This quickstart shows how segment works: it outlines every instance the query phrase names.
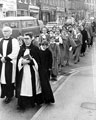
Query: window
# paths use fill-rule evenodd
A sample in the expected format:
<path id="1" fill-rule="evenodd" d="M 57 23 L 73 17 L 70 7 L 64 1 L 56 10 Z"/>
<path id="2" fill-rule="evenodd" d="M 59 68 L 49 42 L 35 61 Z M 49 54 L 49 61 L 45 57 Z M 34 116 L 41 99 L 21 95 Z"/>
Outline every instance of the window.
<path id="1" fill-rule="evenodd" d="M 28 21 L 22 21 L 22 28 L 30 27 L 37 26 L 37 21 L 35 20 L 30 20 Z"/>
<path id="2" fill-rule="evenodd" d="M 22 21 L 21 23 L 21 27 L 24 28 L 26 28 L 26 21 Z"/>
<path id="3" fill-rule="evenodd" d="M 19 28 L 19 22 L 15 21 L 10 22 L 12 21 L 8 22 L 3 22 L 2 27 L 7 26 L 11 27 L 12 28 Z"/>
<path id="4" fill-rule="evenodd" d="M 37 26 L 37 24 L 36 20 L 30 20 L 32 21 L 27 21 L 27 27 L 30 27 Z"/>
<path id="5" fill-rule="evenodd" d="M 13 21 L 15 22 L 11 22 L 9 23 L 11 28 L 19 28 L 19 22 Z"/>

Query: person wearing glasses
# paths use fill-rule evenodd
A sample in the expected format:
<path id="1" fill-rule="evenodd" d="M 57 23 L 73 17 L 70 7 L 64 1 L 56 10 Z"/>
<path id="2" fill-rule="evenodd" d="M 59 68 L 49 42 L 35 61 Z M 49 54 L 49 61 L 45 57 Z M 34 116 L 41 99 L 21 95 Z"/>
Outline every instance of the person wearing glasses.
<path id="1" fill-rule="evenodd" d="M 42 96 L 40 83 L 39 74 L 40 63 L 39 52 L 39 48 L 36 46 L 32 44 L 32 34 L 30 33 L 25 33 L 24 38 L 24 44 L 20 49 L 19 54 L 17 60 L 17 64 L 16 81 L 16 96 L 18 99 L 18 104 L 17 109 L 22 110 L 24 110 L 29 106 L 35 107 L 36 103 L 37 105 L 42 103 Z"/>
<path id="2" fill-rule="evenodd" d="M 4 98 L 4 103 L 9 104 L 12 99 L 12 98 L 14 95 L 14 89 L 16 68 L 16 62 L 19 51 L 19 45 L 18 40 L 12 37 L 12 29 L 10 27 L 6 26 L 5 27 L 4 26 L 2 30 L 3 36 L 3 38 L 1 38 L 0 43 L 0 76 L 1 92 L 1 98 Z"/>

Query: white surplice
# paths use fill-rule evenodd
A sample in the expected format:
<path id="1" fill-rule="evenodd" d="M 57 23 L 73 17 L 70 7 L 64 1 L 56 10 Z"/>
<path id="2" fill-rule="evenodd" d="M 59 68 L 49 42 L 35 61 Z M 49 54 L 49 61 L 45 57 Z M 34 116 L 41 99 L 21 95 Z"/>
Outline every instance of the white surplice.
<path id="1" fill-rule="evenodd" d="M 27 64 L 23 66 L 23 78 L 22 76 L 21 90 L 20 95 L 23 96 L 29 96 L 29 97 L 33 96 L 32 87 L 32 79 L 31 81 L 32 76 L 30 68 L 31 67 Z M 34 66 L 30 66 L 33 67 L 34 71 L 35 71 L 35 75 L 36 89 L 36 94 L 42 93 L 41 92 L 41 88 L 39 78 L 38 69 L 38 65 L 34 58 L 32 58 L 34 63 Z M 22 68 L 21 62 L 22 60 L 22 56 L 19 60 L 18 65 L 19 70 L 21 70 Z M 24 56 L 28 54 L 30 54 L 30 53 L 29 49 L 26 49 L 24 53 Z"/>
<path id="2" fill-rule="evenodd" d="M 13 64 L 12 73 L 12 83 L 16 82 L 15 81 L 16 71 L 16 65 L 17 57 L 19 50 L 20 49 L 19 44 L 17 40 L 18 39 L 13 38 L 12 41 L 12 50 L 11 54 L 8 55 L 9 58 L 13 60 L 11 61 L 9 61 Z M 0 82 L 3 84 L 6 84 L 5 75 L 5 71 L 6 67 L 5 69 L 5 63 L 2 63 L 1 77 L 0 80 L 1 78 Z M 8 41 L 6 40 L 4 40 L 3 44 L 2 48 L 3 46 L 3 51 L 2 49 L 3 53 L 3 56 L 1 57 L 5 57 L 7 52 Z"/>

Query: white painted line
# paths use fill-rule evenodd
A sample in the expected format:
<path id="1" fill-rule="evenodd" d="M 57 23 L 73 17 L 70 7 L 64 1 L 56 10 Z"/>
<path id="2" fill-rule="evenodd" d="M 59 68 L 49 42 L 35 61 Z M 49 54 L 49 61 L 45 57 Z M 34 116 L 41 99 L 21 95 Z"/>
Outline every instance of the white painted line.
<path id="1" fill-rule="evenodd" d="M 62 75 L 58 77 L 57 80 L 58 81 L 64 77 L 66 77 Z"/>
<path id="2" fill-rule="evenodd" d="M 46 109 L 47 105 L 43 105 L 38 111 L 39 112 L 35 112 L 37 113 L 30 119 L 33 120 L 37 120 L 41 113 Z"/>
<path id="3" fill-rule="evenodd" d="M 92 59 L 92 63 L 93 67 L 92 65 L 93 78 L 93 85 L 94 93 L 94 97 L 96 97 L 96 76 L 95 78 L 96 72 L 96 66 L 95 68 L 96 62 L 96 48 L 95 50 L 96 42 L 94 47 L 93 45 L 93 48 Z"/>
<path id="4" fill-rule="evenodd" d="M 61 88 L 65 86 L 64 85 L 69 81 L 67 80 L 71 80 L 69 79 L 80 71 L 77 70 L 75 71 L 73 72 L 75 73 L 73 73 L 67 77 L 65 81 L 59 86 L 61 87 L 58 87 L 54 94 L 56 94 L 59 90 L 63 89 Z"/>
<path id="5" fill-rule="evenodd" d="M 33 114 L 35 115 L 30 119 L 33 120 L 38 120 L 38 118 L 43 111 L 45 110 L 48 105 L 45 105 L 45 104 L 35 113 L 37 114 Z M 74 75 L 80 71 L 75 71 L 73 74 L 69 75 L 67 79 L 62 83 L 64 84 L 62 84 L 58 87 L 54 93 L 54 96 L 61 88 L 62 90 L 62 88 L 70 78 Z M 65 76 L 60 76 L 59 79 L 63 78 Z"/>

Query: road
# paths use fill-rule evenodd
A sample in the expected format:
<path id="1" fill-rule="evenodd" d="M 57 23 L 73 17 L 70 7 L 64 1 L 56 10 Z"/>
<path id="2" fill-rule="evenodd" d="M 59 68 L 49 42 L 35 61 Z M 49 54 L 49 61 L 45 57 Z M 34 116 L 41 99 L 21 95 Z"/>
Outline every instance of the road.
<path id="1" fill-rule="evenodd" d="M 14 98 L 10 104 L 6 105 L 2 102 L 2 99 L 0 99 L 0 120 L 58 120 L 92 120 L 90 119 L 83 119 L 83 117 L 84 115 L 93 117 L 96 111 L 92 112 L 94 111 L 91 109 L 85 109 L 86 105 L 88 106 L 86 107 L 90 107 L 90 105 L 95 109 L 94 106 L 95 100 L 96 102 L 95 96 L 96 92 L 95 85 L 96 75 L 95 77 L 96 69 L 96 44 L 95 42 L 93 48 L 88 49 L 85 56 L 81 58 L 80 63 L 76 64 L 75 65 L 71 62 L 70 66 L 65 67 L 61 70 L 63 71 L 62 73 L 66 71 L 71 72 L 73 73 L 69 76 L 67 76 L 63 75 L 58 77 L 58 81 L 53 83 L 54 82 L 51 82 L 52 88 L 53 89 L 56 101 L 57 102 L 53 105 L 48 106 L 44 105 L 42 107 L 38 107 L 31 109 L 31 108 L 25 111 L 26 112 L 21 112 L 16 110 L 16 106 L 17 100 Z M 96 120 L 96 119 L 91 119 L 94 120 Z M 91 102 L 93 104 L 90 104 Z M 80 118 L 81 116 L 82 118 Z"/>

